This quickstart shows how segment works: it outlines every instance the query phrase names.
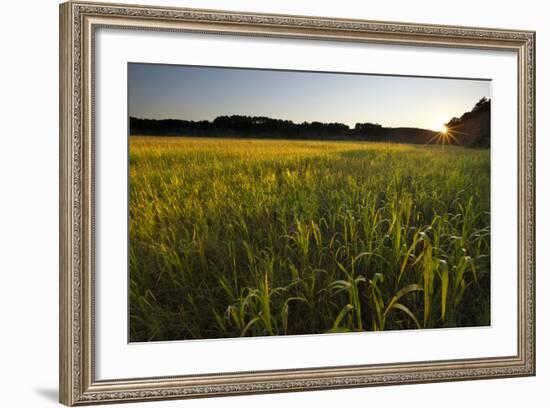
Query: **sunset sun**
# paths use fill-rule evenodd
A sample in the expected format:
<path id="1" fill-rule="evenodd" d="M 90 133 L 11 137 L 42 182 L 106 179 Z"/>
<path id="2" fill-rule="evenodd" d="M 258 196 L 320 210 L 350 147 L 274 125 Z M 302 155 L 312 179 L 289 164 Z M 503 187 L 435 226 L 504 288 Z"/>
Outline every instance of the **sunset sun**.
<path id="1" fill-rule="evenodd" d="M 447 133 L 449 129 L 448 128 L 446 125 L 442 125 L 440 128 L 440 133 L 445 134 Z"/>

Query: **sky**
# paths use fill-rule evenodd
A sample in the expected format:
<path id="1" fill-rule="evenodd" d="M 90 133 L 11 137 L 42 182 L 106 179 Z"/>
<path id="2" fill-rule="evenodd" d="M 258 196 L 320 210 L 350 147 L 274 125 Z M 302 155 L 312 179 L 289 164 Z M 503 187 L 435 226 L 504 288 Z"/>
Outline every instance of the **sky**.
<path id="1" fill-rule="evenodd" d="M 276 119 L 290 120 L 296 123 L 317 121 L 345 123 L 352 128 L 358 123 L 372 122 L 389 127 L 416 127 L 437 130 L 452 118 L 470 110 L 481 97 L 490 98 L 490 80 L 480 80 L 331 73 L 187 66 L 155 64 L 129 63 L 128 68 L 128 89 L 129 115 L 133 117 L 155 119 L 211 120 L 222 115 L 266 116 Z"/>

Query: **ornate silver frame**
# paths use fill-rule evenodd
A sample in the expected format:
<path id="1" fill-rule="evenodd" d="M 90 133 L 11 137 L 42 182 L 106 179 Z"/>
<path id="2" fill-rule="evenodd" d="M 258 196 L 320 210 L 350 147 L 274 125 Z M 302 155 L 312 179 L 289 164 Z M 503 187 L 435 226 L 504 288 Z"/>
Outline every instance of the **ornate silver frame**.
<path id="1" fill-rule="evenodd" d="M 76 2 L 60 4 L 60 402 L 67 405 L 292 391 L 521 376 L 535 375 L 535 32 L 526 31 L 307 17 L 241 13 L 236 12 Z M 420 45 L 514 51 L 518 56 L 518 218 L 518 347 L 516 355 L 488 358 L 287 370 L 232 374 L 221 374 L 96 381 L 94 373 L 94 308 L 93 199 L 94 195 L 93 162 L 94 125 L 93 120 L 93 54 L 95 29 L 106 26 L 123 29 L 153 30 L 345 41 L 373 42 L 387 44 Z"/>

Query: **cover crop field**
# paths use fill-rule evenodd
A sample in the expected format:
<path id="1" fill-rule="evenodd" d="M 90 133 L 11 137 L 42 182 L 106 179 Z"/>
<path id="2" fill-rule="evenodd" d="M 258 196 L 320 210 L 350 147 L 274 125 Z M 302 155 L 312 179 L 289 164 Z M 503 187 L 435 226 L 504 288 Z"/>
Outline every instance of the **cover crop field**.
<path id="1" fill-rule="evenodd" d="M 451 146 L 415 145 L 345 141 L 306 141 L 130 136 L 129 219 L 130 341 L 220 338 L 229 337 L 478 326 L 490 324 L 490 151 Z"/>

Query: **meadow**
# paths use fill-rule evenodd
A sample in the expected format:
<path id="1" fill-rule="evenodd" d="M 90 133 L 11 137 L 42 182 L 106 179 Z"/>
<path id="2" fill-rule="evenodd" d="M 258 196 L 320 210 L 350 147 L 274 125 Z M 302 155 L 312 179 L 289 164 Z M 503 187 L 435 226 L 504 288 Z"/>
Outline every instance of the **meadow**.
<path id="1" fill-rule="evenodd" d="M 129 293 L 130 341 L 147 341 L 306 334 L 480 326 L 490 324 L 490 151 L 453 146 L 396 144 L 346 141 L 306 141 L 130 136 L 129 223 Z"/>

